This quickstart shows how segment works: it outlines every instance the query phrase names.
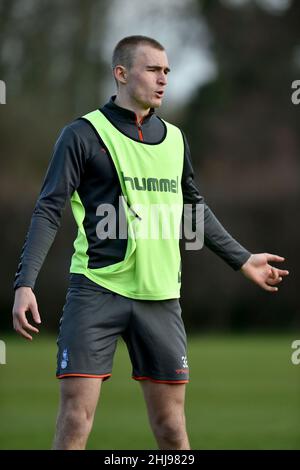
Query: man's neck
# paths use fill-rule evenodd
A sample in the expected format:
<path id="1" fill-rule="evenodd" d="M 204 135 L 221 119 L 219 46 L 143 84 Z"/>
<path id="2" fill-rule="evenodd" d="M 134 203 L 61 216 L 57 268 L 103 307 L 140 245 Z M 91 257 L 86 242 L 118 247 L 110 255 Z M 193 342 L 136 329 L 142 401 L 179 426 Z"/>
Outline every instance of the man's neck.
<path id="1" fill-rule="evenodd" d="M 129 100 L 118 95 L 117 94 L 114 103 L 118 106 L 123 108 L 128 109 L 134 112 L 136 116 L 138 122 L 140 122 L 143 118 L 149 114 L 150 110 L 150 108 L 145 109 L 141 108 L 136 104 L 133 103 Z"/>

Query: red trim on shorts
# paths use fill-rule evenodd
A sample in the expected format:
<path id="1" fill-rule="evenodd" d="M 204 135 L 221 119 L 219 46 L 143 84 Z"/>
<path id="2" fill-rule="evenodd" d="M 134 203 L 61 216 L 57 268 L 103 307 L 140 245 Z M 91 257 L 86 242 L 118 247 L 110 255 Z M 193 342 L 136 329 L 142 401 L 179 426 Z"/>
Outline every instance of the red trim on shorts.
<path id="1" fill-rule="evenodd" d="M 70 374 L 65 374 L 57 375 L 56 377 L 59 379 L 66 377 L 79 377 L 96 378 L 102 378 L 107 379 L 113 374 L 95 375 L 88 374 L 72 373 L 68 373 Z"/>
<path id="2" fill-rule="evenodd" d="M 187 383 L 190 381 L 188 380 L 157 380 L 150 377 L 142 376 L 133 376 L 131 377 L 135 380 L 148 380 L 152 381 L 156 383 L 163 383 L 178 384 L 182 384 Z"/>

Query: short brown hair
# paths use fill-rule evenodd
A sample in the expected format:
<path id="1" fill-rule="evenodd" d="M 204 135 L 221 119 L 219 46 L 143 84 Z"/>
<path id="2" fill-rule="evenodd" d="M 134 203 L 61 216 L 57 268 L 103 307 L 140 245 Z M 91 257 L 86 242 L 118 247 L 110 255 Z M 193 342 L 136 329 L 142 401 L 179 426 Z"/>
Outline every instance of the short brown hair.
<path id="1" fill-rule="evenodd" d="M 148 45 L 154 48 L 159 50 L 164 51 L 165 49 L 159 42 L 152 38 L 146 36 L 138 35 L 135 35 L 126 37 L 119 41 L 115 47 L 113 52 L 112 63 L 113 70 L 117 65 L 121 65 L 129 69 L 133 66 L 134 55 L 136 48 L 140 45 Z"/>

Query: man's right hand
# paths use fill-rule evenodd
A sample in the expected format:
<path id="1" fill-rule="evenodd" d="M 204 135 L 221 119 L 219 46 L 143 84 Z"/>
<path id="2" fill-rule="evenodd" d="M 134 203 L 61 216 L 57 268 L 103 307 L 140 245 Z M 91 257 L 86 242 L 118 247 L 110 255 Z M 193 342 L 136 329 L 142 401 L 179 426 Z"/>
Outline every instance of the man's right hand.
<path id="1" fill-rule="evenodd" d="M 30 287 L 19 287 L 15 292 L 15 298 L 12 312 L 13 316 L 13 325 L 16 332 L 28 340 L 32 340 L 32 336 L 25 330 L 31 331 L 35 333 L 39 333 L 39 330 L 33 326 L 29 323 L 26 317 L 26 312 L 30 311 L 35 322 L 35 323 L 40 324 L 41 322 L 36 299 L 35 295 Z"/>

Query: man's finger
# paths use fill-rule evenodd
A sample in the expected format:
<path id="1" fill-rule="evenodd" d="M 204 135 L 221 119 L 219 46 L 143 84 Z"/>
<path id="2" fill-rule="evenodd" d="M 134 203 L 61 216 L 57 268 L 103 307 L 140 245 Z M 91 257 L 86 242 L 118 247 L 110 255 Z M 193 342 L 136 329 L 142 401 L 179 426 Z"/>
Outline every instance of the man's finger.
<path id="1" fill-rule="evenodd" d="M 267 260 L 270 261 L 274 261 L 281 262 L 285 261 L 285 258 L 278 255 L 267 253 L 266 252 Z"/>
<path id="2" fill-rule="evenodd" d="M 14 326 L 15 331 L 22 336 L 29 340 L 32 340 L 32 336 L 27 333 L 22 327 L 18 321 L 16 319 Z"/>
<path id="3" fill-rule="evenodd" d="M 18 334 L 19 334 L 25 338 L 31 341 L 32 341 L 32 336 L 27 333 L 24 329 L 20 328 L 21 329 L 16 330 Z"/>
<path id="4" fill-rule="evenodd" d="M 25 311 L 18 311 L 20 312 L 15 312 L 14 317 L 15 320 L 20 327 L 24 329 L 28 329 L 36 333 L 39 333 L 39 330 L 35 327 L 30 324 L 27 319 Z"/>
<path id="5" fill-rule="evenodd" d="M 275 279 L 273 278 L 268 279 L 267 282 L 268 284 L 273 286 L 279 284 L 281 281 L 282 283 L 282 277 L 279 277 Z"/>
<path id="6" fill-rule="evenodd" d="M 270 276 L 266 279 L 266 283 L 267 283 L 272 286 L 273 286 L 277 284 L 282 281 L 282 277 L 278 275 L 279 276 L 273 277 L 275 276 Z"/>
<path id="7" fill-rule="evenodd" d="M 22 327 L 27 329 L 36 333 L 39 333 L 39 330 L 38 329 L 27 322 L 23 324 L 22 323 Z"/>
<path id="8" fill-rule="evenodd" d="M 35 327 L 28 323 L 25 314 L 21 313 L 20 315 L 15 317 L 14 326 L 15 330 L 18 332 L 21 330 L 26 333 L 26 337 L 32 339 L 32 338 L 25 330 L 27 329 L 33 332 L 38 333 L 39 333 L 39 330 Z"/>
<path id="9" fill-rule="evenodd" d="M 265 283 L 262 286 L 265 290 L 270 292 L 274 292 L 278 291 L 278 287 L 274 287 L 269 285 Z"/>
<path id="10" fill-rule="evenodd" d="M 289 275 L 289 271 L 285 270 L 281 270 L 279 269 L 277 270 L 280 276 L 284 276 Z"/>
<path id="11" fill-rule="evenodd" d="M 275 280 L 279 278 L 280 277 L 279 274 L 278 269 L 273 267 L 271 267 L 272 275 L 273 279 L 275 279 Z"/>

